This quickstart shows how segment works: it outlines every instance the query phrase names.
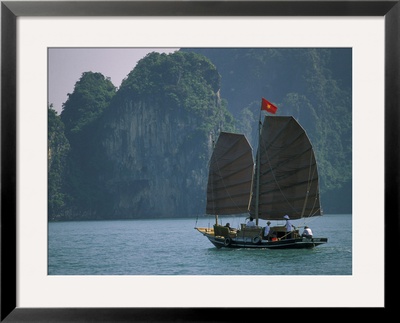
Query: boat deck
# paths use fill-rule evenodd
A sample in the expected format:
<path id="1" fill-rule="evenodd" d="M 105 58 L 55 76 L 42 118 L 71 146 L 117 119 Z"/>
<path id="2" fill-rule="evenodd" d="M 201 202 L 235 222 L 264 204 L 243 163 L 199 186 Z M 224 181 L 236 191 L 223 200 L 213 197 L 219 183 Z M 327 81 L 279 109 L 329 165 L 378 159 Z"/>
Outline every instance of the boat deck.
<path id="1" fill-rule="evenodd" d="M 262 240 L 261 236 L 262 228 L 248 228 L 244 230 L 233 231 L 229 231 L 229 229 L 221 226 L 214 226 L 214 228 L 194 228 L 197 230 L 208 238 L 211 243 L 218 248 L 226 247 L 227 248 L 254 248 L 261 249 L 259 248 L 278 249 L 297 249 L 312 248 L 322 244 L 327 243 L 328 238 L 304 238 L 299 236 L 298 231 L 295 231 L 292 238 L 287 237 L 286 232 L 282 231 L 282 227 L 278 227 L 278 233 L 277 237 L 270 240 Z"/>

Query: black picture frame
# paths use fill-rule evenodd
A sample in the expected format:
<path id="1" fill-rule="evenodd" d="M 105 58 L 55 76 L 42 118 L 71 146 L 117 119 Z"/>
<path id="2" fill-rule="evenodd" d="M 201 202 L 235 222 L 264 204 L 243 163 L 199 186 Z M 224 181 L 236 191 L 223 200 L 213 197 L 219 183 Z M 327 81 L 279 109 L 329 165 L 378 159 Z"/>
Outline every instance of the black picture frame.
<path id="1" fill-rule="evenodd" d="M 16 308 L 17 296 L 16 258 L 17 242 L 16 226 L 17 184 L 17 118 L 16 103 L 17 73 L 16 69 L 17 17 L 22 16 L 207 16 L 385 16 L 385 22 L 385 192 L 385 303 L 384 310 L 393 309 L 396 305 L 396 293 L 395 286 L 400 286 L 398 276 L 394 271 L 396 258 L 399 253 L 399 169 L 399 146 L 398 123 L 400 119 L 399 99 L 400 89 L 399 81 L 400 61 L 400 27 L 399 23 L 400 7 L 398 1 L 270 1 L 262 1 L 1 1 L 1 241 L 1 273 L 0 320 L 8 322 L 76 322 L 100 321 L 107 322 L 147 322 L 226 321 L 236 317 L 249 309 L 206 308 L 105 308 Z M 287 319 L 281 308 L 269 312 L 265 318 L 278 311 L 280 319 Z M 330 318 L 342 318 L 340 312 L 331 311 Z M 256 319 L 263 319 L 263 313 Z"/>

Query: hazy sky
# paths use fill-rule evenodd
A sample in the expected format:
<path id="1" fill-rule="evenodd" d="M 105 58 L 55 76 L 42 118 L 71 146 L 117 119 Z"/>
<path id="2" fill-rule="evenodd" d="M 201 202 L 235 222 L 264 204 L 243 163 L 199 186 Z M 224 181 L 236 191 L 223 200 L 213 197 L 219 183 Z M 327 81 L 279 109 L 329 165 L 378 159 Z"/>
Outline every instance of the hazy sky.
<path id="1" fill-rule="evenodd" d="M 153 51 L 162 52 L 174 52 L 177 48 L 49 48 L 48 53 L 48 98 L 49 104 L 53 104 L 55 110 L 60 113 L 62 109 L 62 105 L 68 98 L 67 94 L 73 92 L 75 84 L 81 77 L 83 72 L 100 72 L 106 77 L 110 77 L 112 82 L 116 87 L 120 86 L 121 82 L 129 73 L 134 67 L 138 61 L 148 53 Z"/>

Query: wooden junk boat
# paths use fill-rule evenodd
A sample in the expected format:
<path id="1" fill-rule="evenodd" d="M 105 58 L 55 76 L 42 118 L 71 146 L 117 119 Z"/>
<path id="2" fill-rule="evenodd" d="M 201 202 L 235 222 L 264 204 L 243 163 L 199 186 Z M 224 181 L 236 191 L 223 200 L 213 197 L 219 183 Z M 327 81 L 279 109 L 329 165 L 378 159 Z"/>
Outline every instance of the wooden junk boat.
<path id="1" fill-rule="evenodd" d="M 259 219 L 272 221 L 277 220 L 282 221 L 290 216 L 287 221 L 323 215 L 320 204 L 319 184 L 317 164 L 311 143 L 305 131 L 292 116 L 266 116 L 262 124 L 260 114 L 258 147 L 255 164 L 251 146 L 243 134 L 221 132 L 216 143 L 210 160 L 207 193 L 207 201 L 206 214 L 215 215 L 215 223 L 212 228 L 199 227 L 195 228 L 206 237 L 216 248 L 269 248 L 276 249 L 311 248 L 327 243 L 328 239 L 321 237 L 301 237 L 298 226 L 291 232 L 286 231 L 286 226 L 279 225 L 271 226 L 268 238 L 263 237 L 263 227 L 259 226 Z M 255 219 L 255 226 L 250 227 L 242 222 L 239 229 L 231 229 L 218 223 L 218 215 L 236 215 L 239 214 L 248 214 Z"/>

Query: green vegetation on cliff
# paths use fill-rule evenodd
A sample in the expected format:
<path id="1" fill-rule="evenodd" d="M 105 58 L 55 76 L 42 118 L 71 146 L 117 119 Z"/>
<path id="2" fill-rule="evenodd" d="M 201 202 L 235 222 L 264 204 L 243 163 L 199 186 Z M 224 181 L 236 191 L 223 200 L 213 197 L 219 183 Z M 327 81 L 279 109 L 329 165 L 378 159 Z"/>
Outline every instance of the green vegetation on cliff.
<path id="1" fill-rule="evenodd" d="M 219 124 L 224 123 L 225 127 L 232 131 L 233 117 L 228 111 L 224 101 L 218 103 L 219 109 L 212 108 L 216 105 L 216 100 L 220 100 L 218 92 L 220 88 L 220 83 L 221 77 L 216 68 L 209 60 L 202 55 L 191 53 L 177 52 L 168 55 L 153 52 L 138 62 L 137 66 L 130 72 L 128 76 L 122 83 L 118 93 L 118 98 L 123 98 L 117 102 L 120 104 L 125 100 L 133 100 L 143 98 L 152 98 L 152 100 L 177 113 L 185 113 L 197 116 L 201 121 L 198 126 L 204 131 L 207 132 L 213 131 Z"/>

